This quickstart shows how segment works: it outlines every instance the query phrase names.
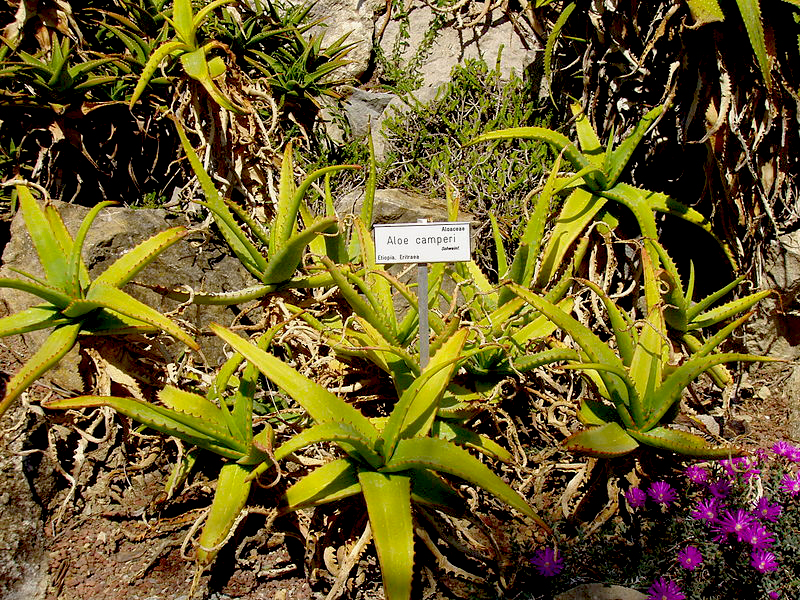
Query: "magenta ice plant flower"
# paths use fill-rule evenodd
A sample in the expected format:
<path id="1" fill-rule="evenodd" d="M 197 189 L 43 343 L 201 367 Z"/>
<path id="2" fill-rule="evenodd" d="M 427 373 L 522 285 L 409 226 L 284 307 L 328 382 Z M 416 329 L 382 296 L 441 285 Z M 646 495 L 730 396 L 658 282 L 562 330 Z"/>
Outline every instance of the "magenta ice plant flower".
<path id="1" fill-rule="evenodd" d="M 659 481 L 651 484 L 647 492 L 648 496 L 658 503 L 664 506 L 668 506 L 677 499 L 677 494 L 673 488 L 667 483 L 663 481 Z"/>
<path id="2" fill-rule="evenodd" d="M 686 596 L 682 592 L 681 588 L 674 581 L 659 577 L 654 582 L 648 591 L 648 600 L 685 600 Z"/>
<path id="3" fill-rule="evenodd" d="M 625 496 L 627 501 L 631 508 L 638 508 L 644 506 L 646 502 L 647 495 L 644 491 L 637 487 L 632 487 L 626 491 Z"/>
<path id="4" fill-rule="evenodd" d="M 762 550 L 770 548 L 775 541 L 774 535 L 770 532 L 760 523 L 753 523 L 748 526 L 743 535 L 741 541 L 745 541 L 751 545 L 753 549 Z"/>
<path id="5" fill-rule="evenodd" d="M 725 510 L 715 525 L 716 529 L 725 534 L 736 534 L 738 541 L 744 541 L 746 533 L 755 519 L 746 511 L 742 509 L 737 509 L 734 513 L 729 510 Z"/>
<path id="6" fill-rule="evenodd" d="M 563 558 L 560 554 L 557 549 L 549 548 L 540 549 L 535 552 L 534 556 L 530 561 L 540 575 L 548 577 L 558 575 L 563 569 L 564 565 Z"/>
<path id="7" fill-rule="evenodd" d="M 751 554 L 751 565 L 762 574 L 776 571 L 779 566 L 775 556 L 773 553 L 766 550 L 760 550 L 754 549 Z"/>
<path id="8" fill-rule="evenodd" d="M 792 454 L 793 446 L 784 440 L 780 440 L 775 442 L 771 448 L 774 453 L 779 456 L 788 457 Z"/>
<path id="9" fill-rule="evenodd" d="M 786 492 L 793 497 L 797 496 L 800 492 L 800 475 L 796 474 L 793 476 L 790 474 L 785 474 L 781 481 L 781 489 Z"/>
<path id="10" fill-rule="evenodd" d="M 695 508 L 691 513 L 692 518 L 709 522 L 715 520 L 721 507 L 720 501 L 716 498 L 700 499 L 696 504 Z"/>
<path id="11" fill-rule="evenodd" d="M 678 552 L 678 561 L 683 568 L 689 570 L 693 570 L 702 562 L 703 558 L 697 547 L 690 545 Z"/>
<path id="12" fill-rule="evenodd" d="M 716 498 L 722 499 L 727 497 L 731 491 L 732 483 L 729 479 L 725 478 L 720 479 L 711 483 L 708 487 L 709 492 Z"/>
<path id="13" fill-rule="evenodd" d="M 688 466 L 685 473 L 689 480 L 693 483 L 701 485 L 707 483 L 709 479 L 709 475 L 707 470 L 701 466 L 696 464 Z"/>
<path id="14" fill-rule="evenodd" d="M 777 503 L 770 503 L 766 497 L 760 498 L 753 511 L 757 518 L 771 522 L 776 522 L 782 513 L 782 506 Z"/>

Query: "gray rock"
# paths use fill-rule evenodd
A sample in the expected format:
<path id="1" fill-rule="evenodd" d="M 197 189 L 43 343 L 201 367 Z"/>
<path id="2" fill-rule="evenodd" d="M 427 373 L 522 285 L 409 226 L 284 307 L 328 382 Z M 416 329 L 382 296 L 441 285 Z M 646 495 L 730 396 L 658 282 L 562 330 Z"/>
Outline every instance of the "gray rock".
<path id="1" fill-rule="evenodd" d="M 645 600 L 647 595 L 627 587 L 615 585 L 608 585 L 597 583 L 585 584 L 576 587 L 555 597 L 555 600 Z"/>
<path id="2" fill-rule="evenodd" d="M 521 33 L 502 10 L 494 10 L 472 28 L 458 29 L 452 26 L 446 26 L 439 31 L 428 51 L 424 50 L 424 41 L 430 30 L 435 16 L 432 9 L 420 0 L 412 0 L 408 16 L 408 27 L 404 29 L 396 19 L 389 22 L 379 43 L 384 55 L 392 57 L 394 47 L 400 44 L 405 48 L 399 57 L 403 66 L 413 69 L 418 66 L 423 88 L 434 90 L 450 80 L 450 74 L 454 66 L 472 58 L 482 58 L 490 65 L 494 65 L 502 46 L 500 72 L 507 76 L 513 70 L 519 75 L 532 63 L 539 48 L 534 36 Z M 424 99 L 427 92 L 421 92 L 420 98 Z"/>
<path id="3" fill-rule="evenodd" d="M 27 411 L 17 407 L 10 410 L 0 422 L 1 437 L 0 442 L 5 451 L 0 456 L 0 546 L 0 597 L 9 600 L 44 600 L 49 580 L 43 509 L 40 501 L 27 476 L 31 470 L 26 464 L 32 460 L 47 460 L 36 453 L 25 457 L 19 453 L 25 449 L 30 432 L 30 412 L 21 423 L 19 418 Z"/>
<path id="4" fill-rule="evenodd" d="M 770 248 L 762 271 L 763 275 L 762 288 L 774 290 L 775 294 L 760 302 L 758 314 L 746 325 L 744 343 L 747 351 L 755 354 L 772 356 L 793 362 L 757 365 L 751 369 L 755 378 L 767 382 L 768 394 L 777 398 L 788 408 L 790 434 L 796 440 L 800 440 L 800 368 L 793 365 L 800 357 L 800 232 L 793 232 L 780 237 Z"/>
<path id="5" fill-rule="evenodd" d="M 197 291 L 233 291 L 253 285 L 255 281 L 236 259 L 229 255 L 227 247 L 208 242 L 202 232 L 192 234 L 170 247 L 139 274 L 136 281 L 173 289 L 187 284 Z M 163 210 L 135 209 L 113 207 L 102 210 L 87 234 L 83 257 L 91 277 L 95 277 L 126 251 L 160 231 L 180 224 L 179 219 Z M 20 278 L 13 268 L 39 276 L 43 273 L 20 212 L 13 220 L 10 239 L 4 251 L 0 276 Z M 171 317 L 200 332 L 211 321 L 229 324 L 235 314 L 227 307 L 190 305 Z M 83 383 L 78 367 L 80 357 L 77 346 L 53 369 L 47 373 L 46 379 L 69 391 L 83 392 Z M 40 302 L 37 297 L 15 290 L 0 287 L 0 313 L 13 314 Z M 124 291 L 165 314 L 176 309 L 178 304 L 153 291 L 134 285 L 127 285 Z M 74 235 L 88 208 L 55 201 L 56 205 L 68 230 Z M 214 365 L 222 360 L 221 344 L 215 336 L 195 336 L 206 358 Z M 45 330 L 22 335 L 29 354 L 36 350 L 50 332 Z M 184 348 L 183 343 L 165 344 L 172 355 L 177 356 Z M 123 338 L 114 338 L 118 347 L 124 348 Z M 160 336 L 167 343 L 166 336 Z"/>
<path id="6" fill-rule="evenodd" d="M 349 63 L 334 72 L 335 79 L 360 78 L 368 68 L 372 53 L 372 41 L 374 26 L 375 4 L 361 0 L 318 0 L 313 6 L 310 15 L 312 19 L 322 19 L 323 23 L 312 30 L 312 34 L 324 32 L 323 46 L 331 44 L 342 36 L 348 34 L 346 42 L 355 44 L 346 57 Z"/>

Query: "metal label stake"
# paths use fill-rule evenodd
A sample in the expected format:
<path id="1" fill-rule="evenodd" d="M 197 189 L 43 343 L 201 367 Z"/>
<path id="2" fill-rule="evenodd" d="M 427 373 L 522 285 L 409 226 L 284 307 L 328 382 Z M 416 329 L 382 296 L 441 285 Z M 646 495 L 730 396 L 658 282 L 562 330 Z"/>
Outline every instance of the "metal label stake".
<path id="1" fill-rule="evenodd" d="M 377 264 L 417 264 L 420 368 L 424 369 L 429 362 L 430 348 L 430 337 L 428 307 L 428 264 L 432 262 L 465 262 L 471 260 L 470 222 L 440 222 L 430 223 L 425 219 L 418 219 L 416 223 L 381 225 L 374 225 L 374 239 Z"/>

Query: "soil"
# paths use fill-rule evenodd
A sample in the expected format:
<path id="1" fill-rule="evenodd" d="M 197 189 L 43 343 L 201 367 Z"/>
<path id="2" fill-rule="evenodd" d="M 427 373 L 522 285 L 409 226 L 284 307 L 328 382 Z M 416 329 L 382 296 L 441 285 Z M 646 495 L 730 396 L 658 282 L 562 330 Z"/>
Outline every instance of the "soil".
<path id="1" fill-rule="evenodd" d="M 210 503 L 220 462 L 206 453 L 187 482 L 169 498 L 164 485 L 182 449 L 172 440 L 139 432 L 109 409 L 82 415 L 44 414 L 38 403 L 59 390 L 38 384 L 2 421 L 6 464 L 4 478 L 25 476 L 22 494 L 41 515 L 11 553 L 15 563 L 33 565 L 0 573 L 0 596 L 11 599 L 44 598 L 51 600 L 189 600 L 195 574 L 192 552 L 193 529 Z M 356 501 L 280 519 L 265 527 L 276 489 L 256 489 L 248 506 L 261 507 L 244 519 L 213 565 L 199 578 L 195 597 L 252 600 L 307 600 L 338 597 L 360 600 L 382 599 L 380 572 L 372 543 L 367 545 L 338 589 L 336 572 L 365 529 L 365 507 Z M 546 521 L 564 520 L 571 526 L 592 528 L 612 514 L 617 501 L 607 493 L 605 481 L 631 473 L 632 464 L 621 465 L 614 474 L 596 460 L 569 456 L 555 449 L 571 425 L 575 413 L 566 403 L 531 393 L 541 382 L 532 382 L 529 387 L 504 389 L 504 396 L 517 399 L 477 421 L 476 426 L 488 428 L 506 438 L 522 464 L 504 473 L 534 504 Z M 464 488 L 473 516 L 472 521 L 438 521 L 432 515 L 417 515 L 444 556 L 438 557 L 420 540 L 416 551 L 417 574 L 415 598 L 524 598 L 531 579 L 528 558 L 545 541 L 541 531 L 475 491 Z M 687 412 L 711 413 L 723 436 L 751 447 L 768 446 L 778 439 L 791 440 L 791 413 L 770 381 L 779 382 L 782 373 L 756 370 L 746 377 L 728 411 L 710 409 L 705 390 L 699 387 L 687 403 Z M 6 377 L 17 370 L 28 349 L 14 336 L 0 342 L 0 370 Z M 522 393 L 533 399 L 530 414 L 512 411 Z M 15 503 L 6 501 L 3 511 L 7 513 Z M 26 539 L 38 530 L 38 540 Z"/>

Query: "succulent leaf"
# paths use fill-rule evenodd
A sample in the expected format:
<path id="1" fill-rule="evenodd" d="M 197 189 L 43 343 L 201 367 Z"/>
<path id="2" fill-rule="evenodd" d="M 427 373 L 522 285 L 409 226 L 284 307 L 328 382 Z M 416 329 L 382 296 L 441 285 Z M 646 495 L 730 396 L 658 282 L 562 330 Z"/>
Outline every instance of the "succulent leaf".
<path id="1" fill-rule="evenodd" d="M 413 526 L 411 508 L 411 483 L 408 475 L 379 473 L 370 471 L 359 471 L 358 476 L 366 503 L 374 541 L 380 563 L 386 600 L 409 600 L 411 596 L 411 588 L 414 559 Z"/>
<path id="2" fill-rule="evenodd" d="M 56 327 L 41 346 L 23 365 L 8 382 L 6 386 L 5 396 L 0 404 L 0 415 L 4 414 L 8 407 L 24 390 L 58 362 L 75 344 L 81 328 L 80 324 L 69 323 Z"/>

